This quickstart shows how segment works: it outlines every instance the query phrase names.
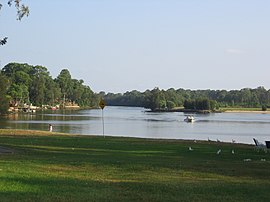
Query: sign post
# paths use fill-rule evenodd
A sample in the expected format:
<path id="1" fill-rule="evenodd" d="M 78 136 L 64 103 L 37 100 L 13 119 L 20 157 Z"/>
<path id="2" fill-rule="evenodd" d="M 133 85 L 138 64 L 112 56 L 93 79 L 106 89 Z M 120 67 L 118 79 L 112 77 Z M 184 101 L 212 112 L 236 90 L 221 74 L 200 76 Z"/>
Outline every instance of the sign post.
<path id="1" fill-rule="evenodd" d="M 104 116 L 103 109 L 105 108 L 106 104 L 104 99 L 102 98 L 99 103 L 100 108 L 102 109 L 102 120 L 103 132 L 103 136 L 105 139 L 104 128 Z"/>

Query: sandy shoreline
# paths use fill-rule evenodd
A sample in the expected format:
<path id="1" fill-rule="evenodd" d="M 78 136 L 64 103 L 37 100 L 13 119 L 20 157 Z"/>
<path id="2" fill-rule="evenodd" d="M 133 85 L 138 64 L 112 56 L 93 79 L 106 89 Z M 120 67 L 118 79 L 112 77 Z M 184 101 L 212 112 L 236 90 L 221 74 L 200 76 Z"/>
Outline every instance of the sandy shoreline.
<path id="1" fill-rule="evenodd" d="M 239 110 L 228 110 L 223 112 L 228 113 L 250 113 L 265 114 L 270 114 L 270 111 L 251 111 L 243 110 L 245 111 Z"/>

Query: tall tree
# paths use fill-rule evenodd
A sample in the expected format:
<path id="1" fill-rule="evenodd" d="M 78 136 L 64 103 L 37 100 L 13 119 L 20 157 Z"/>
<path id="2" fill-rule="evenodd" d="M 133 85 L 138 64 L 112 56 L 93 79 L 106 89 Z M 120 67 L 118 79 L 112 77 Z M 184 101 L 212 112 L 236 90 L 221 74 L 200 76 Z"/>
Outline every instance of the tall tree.
<path id="1" fill-rule="evenodd" d="M 55 80 L 56 82 L 59 86 L 61 90 L 62 95 L 66 98 L 64 99 L 68 99 L 70 100 L 72 92 L 72 88 L 73 88 L 72 84 L 72 80 L 71 75 L 68 69 L 63 69 Z"/>
<path id="2" fill-rule="evenodd" d="M 31 98 L 31 102 L 33 102 L 33 104 L 40 106 L 44 104 L 48 104 L 45 101 L 45 96 L 47 92 L 46 85 L 46 81 L 47 81 L 49 77 L 49 73 L 46 67 L 40 66 L 34 66 L 31 71 L 30 74 L 32 75 L 33 79 L 32 83 L 30 87 L 29 91 Z"/>
<path id="3" fill-rule="evenodd" d="M 8 78 L 11 85 L 7 92 L 7 93 L 11 98 L 14 104 L 18 104 L 31 103 L 38 106 L 45 105 L 51 105 L 62 104 L 62 99 L 64 94 L 66 97 L 66 101 L 70 101 L 75 102 L 81 106 L 89 107 L 96 106 L 98 102 L 97 97 L 89 87 L 84 85 L 82 80 L 72 79 L 71 75 L 67 69 L 62 70 L 59 75 L 55 80 L 51 77 L 49 72 L 46 67 L 40 66 L 34 66 L 26 64 L 13 63 L 9 63 L 2 69 L 1 73 Z"/>
<path id="4" fill-rule="evenodd" d="M 57 83 L 55 82 L 51 76 L 46 76 L 45 79 L 45 87 L 46 91 L 45 96 L 46 94 L 44 102 L 47 104 L 51 105 L 52 106 L 56 106 L 54 105 L 60 103 L 61 96 L 61 92 L 59 87 Z"/>
<path id="5" fill-rule="evenodd" d="M 72 82 L 72 88 L 73 86 L 72 91 L 70 96 L 70 100 L 73 102 L 79 103 L 80 100 L 84 92 L 84 87 L 83 85 L 84 81 L 82 80 L 73 79 L 71 80 Z"/>
<path id="6" fill-rule="evenodd" d="M 0 115 L 5 114 L 6 114 L 9 106 L 9 100 L 7 95 L 7 91 L 9 86 L 9 82 L 6 76 L 2 75 L 0 71 Z"/>
<path id="7" fill-rule="evenodd" d="M 145 94 L 145 106 L 143 107 L 151 109 L 153 111 L 157 109 L 165 108 L 166 106 L 166 99 L 164 95 L 164 92 L 162 91 L 157 87 L 150 91 L 146 91 Z"/>
<path id="8" fill-rule="evenodd" d="M 2 74 L 6 76 L 9 80 L 11 85 L 7 93 L 15 102 L 16 103 L 17 101 L 22 103 L 27 102 L 29 102 L 29 85 L 31 84 L 32 80 L 31 76 L 29 75 L 29 71 L 30 73 L 32 67 L 31 66 L 27 64 L 9 63 L 9 64 L 5 66 L 2 70 Z"/>

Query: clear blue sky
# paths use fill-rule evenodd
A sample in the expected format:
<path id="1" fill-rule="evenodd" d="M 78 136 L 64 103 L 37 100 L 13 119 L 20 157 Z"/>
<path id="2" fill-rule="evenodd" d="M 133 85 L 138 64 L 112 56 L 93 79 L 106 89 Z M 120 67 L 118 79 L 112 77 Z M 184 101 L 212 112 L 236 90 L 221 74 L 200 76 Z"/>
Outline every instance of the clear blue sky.
<path id="1" fill-rule="evenodd" d="M 163 89 L 173 88 L 198 89 L 240 89 L 246 87 L 254 88 L 260 86 L 270 89 L 270 0 L 264 0 L 107 0 L 48 0 L 44 1 L 30 0 L 23 0 L 30 8 L 30 16 L 20 21 L 16 21 L 15 8 L 3 7 L 0 13 L 0 37 L 8 36 L 9 40 L 7 45 L 0 47 L 0 54 L 1 68 L 9 62 L 18 62 L 46 66 L 54 78 L 65 68 L 69 69 L 74 79 L 82 79 L 96 92 L 102 91 L 109 92 L 123 92 L 136 89 L 142 91 L 156 87 Z"/>

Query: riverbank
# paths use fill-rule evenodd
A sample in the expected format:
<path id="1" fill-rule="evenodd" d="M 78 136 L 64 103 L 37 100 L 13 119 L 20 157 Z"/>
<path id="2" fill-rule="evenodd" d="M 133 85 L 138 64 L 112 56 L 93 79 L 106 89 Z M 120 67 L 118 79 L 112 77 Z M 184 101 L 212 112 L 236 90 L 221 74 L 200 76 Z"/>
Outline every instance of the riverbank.
<path id="1" fill-rule="evenodd" d="M 251 113 L 266 114 L 270 114 L 270 111 L 258 111 L 244 110 L 227 110 L 223 112 L 226 113 Z"/>
<path id="2" fill-rule="evenodd" d="M 1 178 L 0 185 L 1 201 L 140 201 L 268 201 L 270 185 L 270 158 L 269 153 L 255 151 L 252 145 L 200 141 L 170 140 L 161 140 L 115 137 L 85 136 L 60 134 L 40 131 L 0 130 L 0 146 L 11 149 L 15 152 L 0 155 L 0 174 Z M 216 153 L 221 150 L 220 154 Z"/>
<path id="3" fill-rule="evenodd" d="M 214 111 L 208 110 L 199 110 L 191 109 L 187 109 L 180 107 L 176 108 L 170 109 L 157 109 L 149 111 L 150 112 L 177 112 L 190 113 L 194 113 L 207 114 L 212 112 Z M 220 111 L 215 111 L 218 112 Z"/>
<path id="4" fill-rule="evenodd" d="M 270 114 L 270 111 L 262 111 L 261 108 L 221 108 L 218 110 L 213 111 L 209 110 L 201 110 L 185 109 L 181 107 L 177 108 L 169 109 L 157 109 L 149 112 L 175 112 L 192 113 L 204 114 L 213 113 L 248 113 L 255 113 Z"/>
<path id="5" fill-rule="evenodd" d="M 270 114 L 270 111 L 264 111 L 260 108 L 221 108 L 221 110 L 227 113 L 255 113 L 266 114 Z"/>

